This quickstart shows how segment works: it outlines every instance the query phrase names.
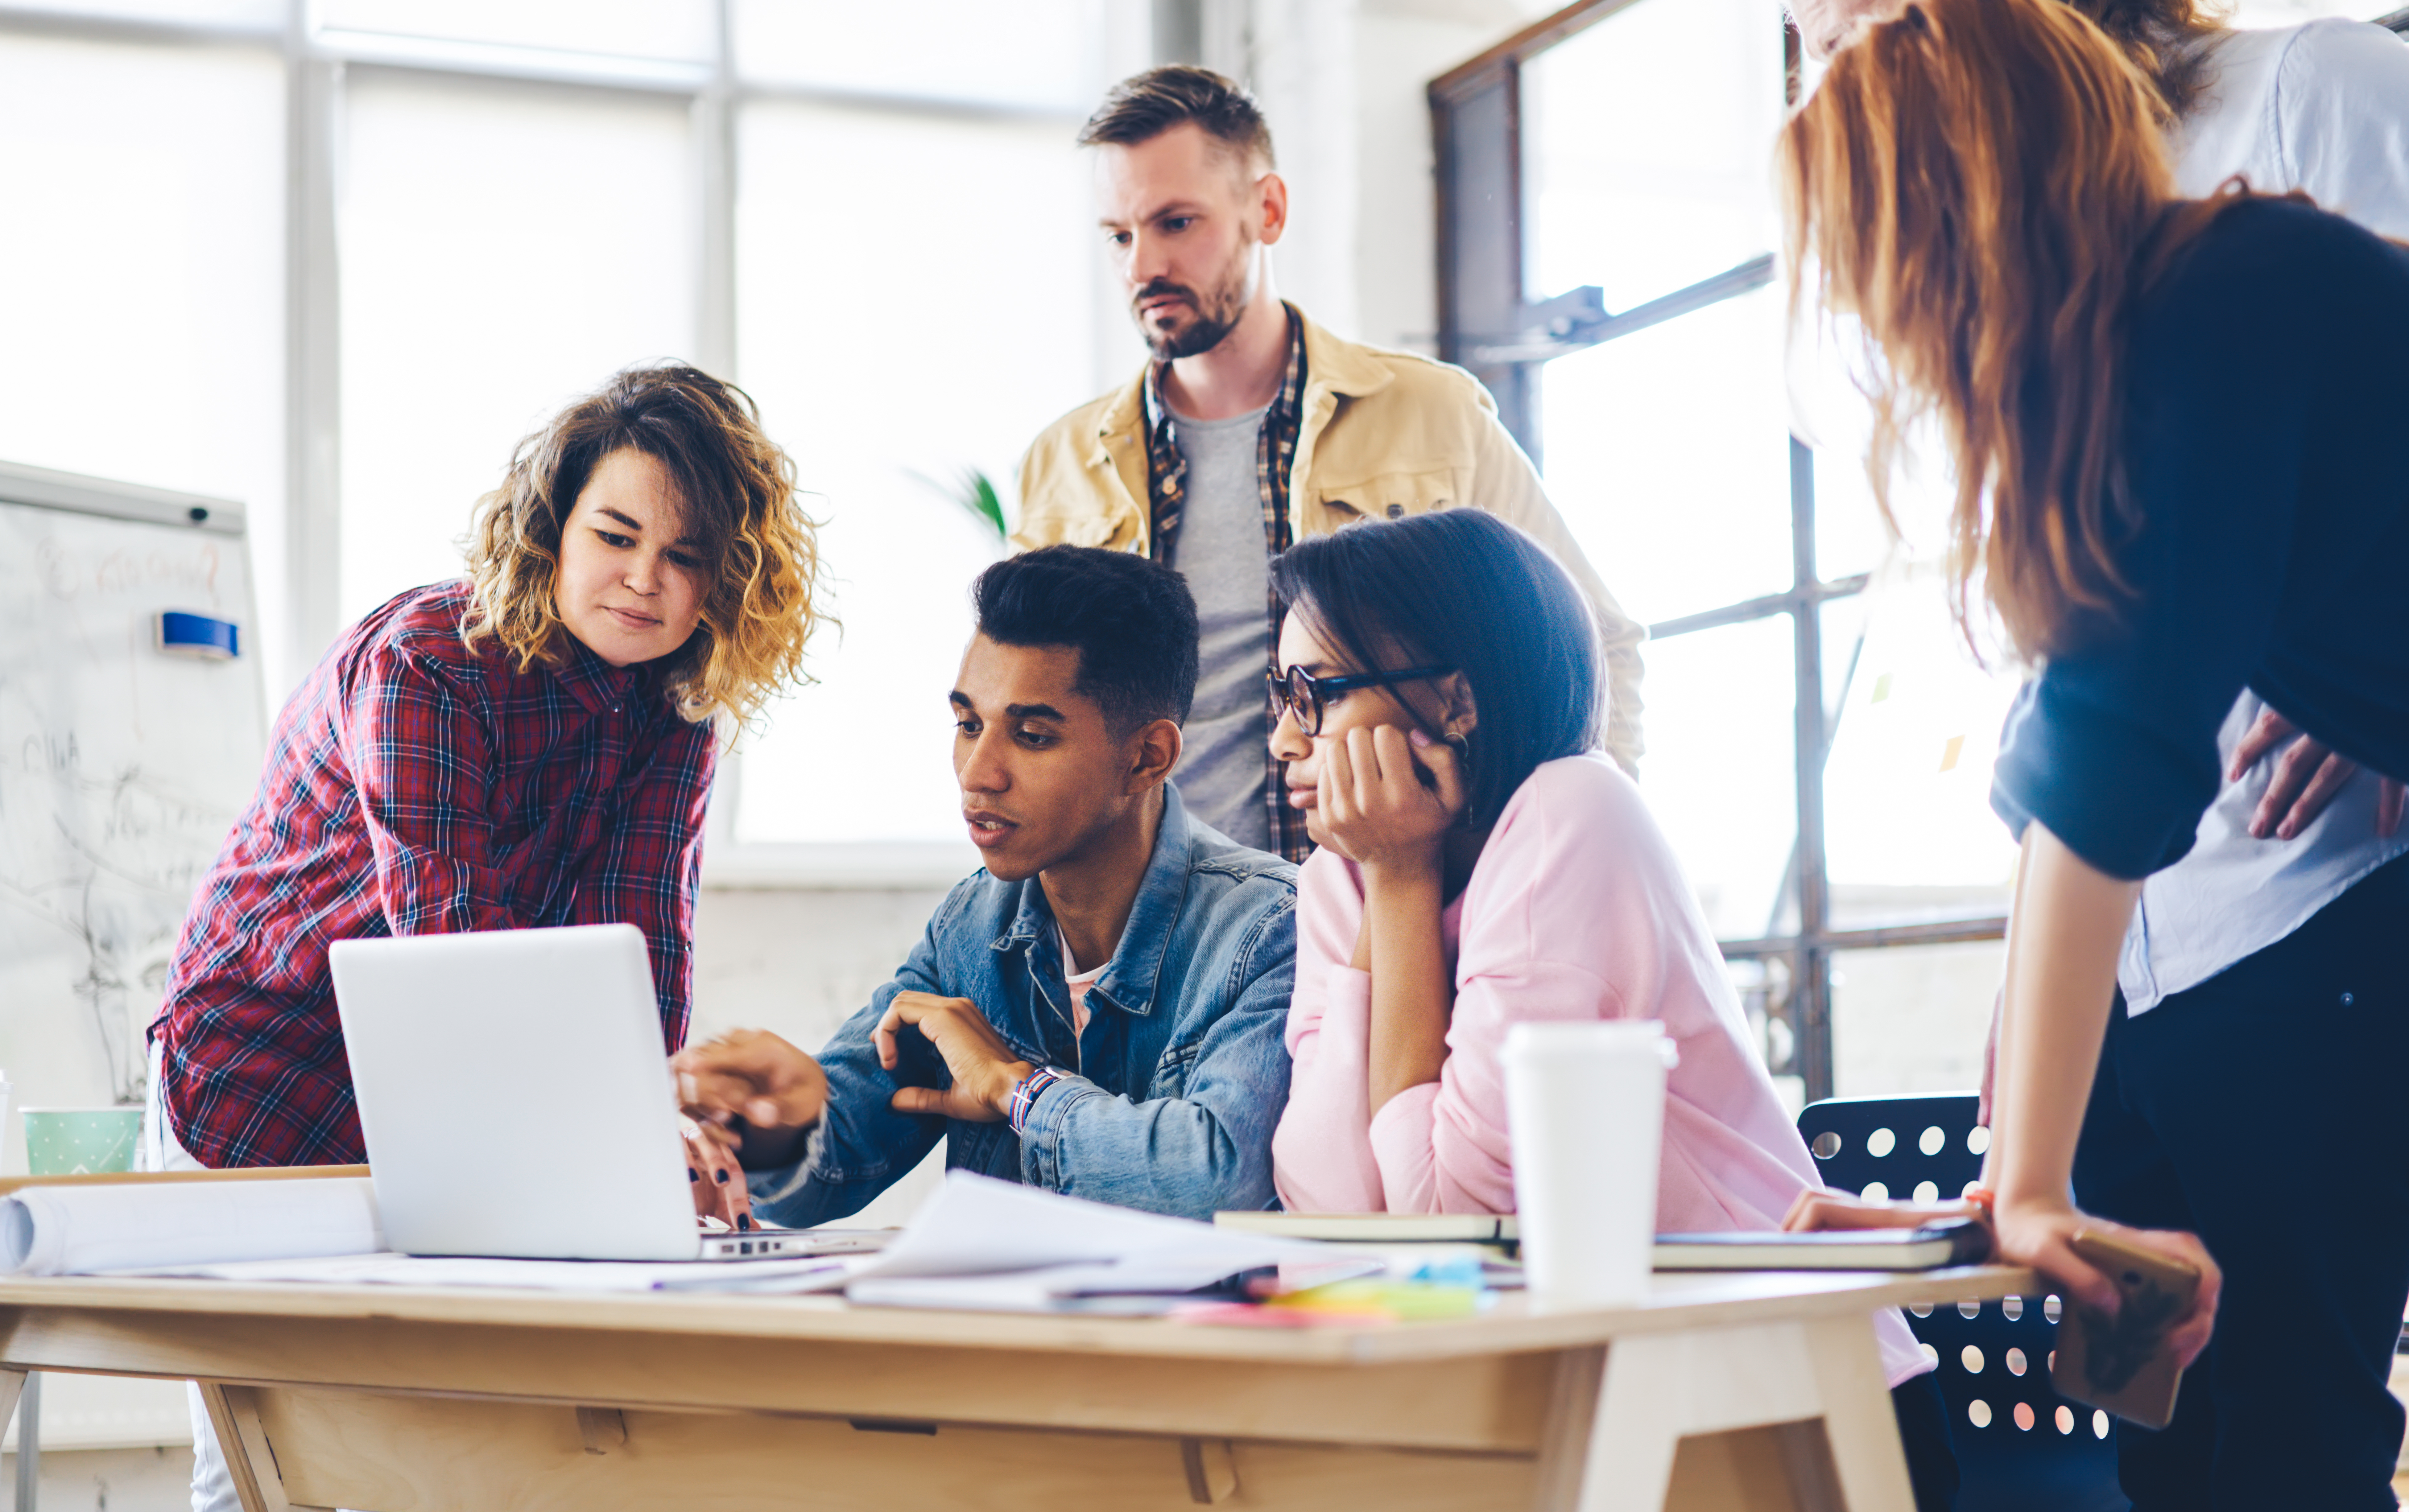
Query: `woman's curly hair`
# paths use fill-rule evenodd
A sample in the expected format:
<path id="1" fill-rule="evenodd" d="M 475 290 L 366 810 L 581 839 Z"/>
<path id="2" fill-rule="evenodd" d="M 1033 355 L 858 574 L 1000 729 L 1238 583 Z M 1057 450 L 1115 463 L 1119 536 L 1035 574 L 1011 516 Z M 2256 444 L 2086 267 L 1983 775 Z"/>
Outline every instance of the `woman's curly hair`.
<path id="1" fill-rule="evenodd" d="M 704 588 L 700 624 L 684 646 L 657 664 L 665 686 L 682 716 L 697 722 L 721 714 L 744 725 L 780 687 L 806 681 L 802 664 L 805 642 L 823 615 L 814 607 L 819 567 L 815 524 L 799 508 L 791 459 L 760 427 L 757 405 L 743 391 L 689 366 L 660 364 L 628 367 L 518 443 L 502 486 L 480 499 L 466 548 L 475 602 L 462 624 L 462 638 L 472 645 L 490 634 L 525 668 L 537 661 L 557 666 L 568 629 L 558 612 L 556 590 L 562 528 L 600 460 L 622 448 L 643 452 L 668 469 L 682 506 L 681 536 L 692 538 Z"/>

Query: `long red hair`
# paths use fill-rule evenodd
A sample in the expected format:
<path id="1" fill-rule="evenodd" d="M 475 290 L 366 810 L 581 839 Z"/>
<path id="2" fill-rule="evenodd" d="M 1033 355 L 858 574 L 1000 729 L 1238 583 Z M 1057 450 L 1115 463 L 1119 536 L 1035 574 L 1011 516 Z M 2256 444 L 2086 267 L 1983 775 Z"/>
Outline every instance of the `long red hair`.
<path id="1" fill-rule="evenodd" d="M 2121 469 L 2127 334 L 2133 301 L 2226 203 L 2177 201 L 2154 85 L 2093 22 L 2056 0 L 1916 0 L 1839 52 L 1816 91 L 1786 122 L 1779 151 L 1794 318 L 1810 291 L 1825 311 L 1856 317 L 1868 340 L 1875 428 L 1868 468 L 1878 501 L 1895 527 L 1889 490 L 1908 432 L 1929 420 L 1940 433 L 1957 472 L 1946 545 L 1955 608 L 1970 633 L 1968 595 L 1977 577 L 2016 649 L 2030 656 L 2063 648 L 2090 616 L 2112 612 L 2131 592 L 2116 558 L 2140 524 Z"/>

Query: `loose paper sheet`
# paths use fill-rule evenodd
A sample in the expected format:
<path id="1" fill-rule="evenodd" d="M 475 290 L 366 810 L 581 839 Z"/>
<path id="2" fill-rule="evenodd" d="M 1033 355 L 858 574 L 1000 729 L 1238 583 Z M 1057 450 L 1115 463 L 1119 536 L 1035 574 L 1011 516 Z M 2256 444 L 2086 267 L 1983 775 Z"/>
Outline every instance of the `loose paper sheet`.
<path id="1" fill-rule="evenodd" d="M 1098 1203 L 958 1171 L 926 1201 L 898 1240 L 849 1279 L 847 1298 L 862 1304 L 1017 1310 L 1045 1307 L 1059 1298 L 1105 1294 L 1173 1293 L 1195 1289 L 1239 1272 L 1278 1265 L 1283 1259 L 1319 1252 L 1322 1246 Z"/>
<path id="2" fill-rule="evenodd" d="M 287 1284 L 539 1289 L 575 1292 L 712 1291 L 788 1293 L 846 1289 L 850 1300 L 871 1305 L 1039 1311 L 1072 1298 L 1185 1293 L 1241 1272 L 1345 1255 L 1338 1248 L 1088 1202 L 958 1171 L 923 1204 L 904 1231 L 880 1254 L 719 1262 L 628 1262 L 411 1257 L 384 1252 L 334 1252 L 194 1256 L 186 1235 L 176 1260 L 137 1253 L 105 1273 Z M 259 1185 L 334 1187 L 332 1182 Z"/>

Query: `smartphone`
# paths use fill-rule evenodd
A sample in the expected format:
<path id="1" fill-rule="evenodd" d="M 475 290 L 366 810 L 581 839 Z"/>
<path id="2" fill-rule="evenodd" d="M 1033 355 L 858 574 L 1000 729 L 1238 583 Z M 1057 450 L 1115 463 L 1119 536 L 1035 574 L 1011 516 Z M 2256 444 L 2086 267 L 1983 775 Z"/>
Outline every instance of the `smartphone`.
<path id="1" fill-rule="evenodd" d="M 2167 1338 L 2172 1324 L 2191 1312 L 2200 1281 L 2199 1269 L 2185 1262 L 2102 1233 L 2082 1230 L 2069 1242 L 2075 1254 L 2108 1274 L 2118 1289 L 2121 1306 L 2114 1318 L 2068 1298 L 2051 1366 L 2053 1384 L 2060 1395 L 2151 1429 L 2163 1429 L 2171 1421 L 2183 1373 Z"/>

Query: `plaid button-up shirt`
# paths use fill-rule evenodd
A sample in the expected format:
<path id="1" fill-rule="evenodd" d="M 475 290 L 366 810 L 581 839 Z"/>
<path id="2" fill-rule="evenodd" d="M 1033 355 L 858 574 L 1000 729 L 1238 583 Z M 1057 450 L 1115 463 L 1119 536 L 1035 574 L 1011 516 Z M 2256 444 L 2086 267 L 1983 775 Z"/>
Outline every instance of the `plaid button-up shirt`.
<path id="1" fill-rule="evenodd" d="M 1290 354 L 1281 386 L 1266 411 L 1258 434 L 1257 473 L 1267 555 L 1277 555 L 1291 545 L 1289 503 L 1291 469 L 1300 429 L 1306 369 L 1303 319 L 1294 307 L 1284 305 L 1289 323 Z M 1153 560 L 1176 567 L 1176 540 L 1186 501 L 1184 488 L 1187 465 L 1176 440 L 1176 419 L 1160 393 L 1165 363 L 1150 367 L 1145 387 L 1147 420 L 1147 454 L 1151 520 L 1148 550 Z M 1284 763 L 1269 756 L 1268 724 L 1276 715 L 1266 696 L 1265 800 L 1275 848 L 1291 862 L 1302 863 L 1314 850 L 1303 815 L 1285 803 Z M 1266 586 L 1265 667 L 1276 667 L 1280 605 Z"/>
<path id="2" fill-rule="evenodd" d="M 613 668 L 566 634 L 559 664 L 519 670 L 491 638 L 471 650 L 458 633 L 469 588 L 455 581 L 408 592 L 368 615 L 337 643 L 279 715 L 262 784 L 199 888 L 174 958 L 165 1004 L 151 1030 L 163 1039 L 163 1100 L 178 1140 L 204 1164 L 218 1167 L 356 1162 L 366 1158 L 326 958 L 339 939 L 611 922 L 635 923 L 647 937 L 666 1047 L 682 1045 L 690 1012 L 692 928 L 705 807 L 716 755 L 712 727 L 683 720 L 650 670 Z"/>

